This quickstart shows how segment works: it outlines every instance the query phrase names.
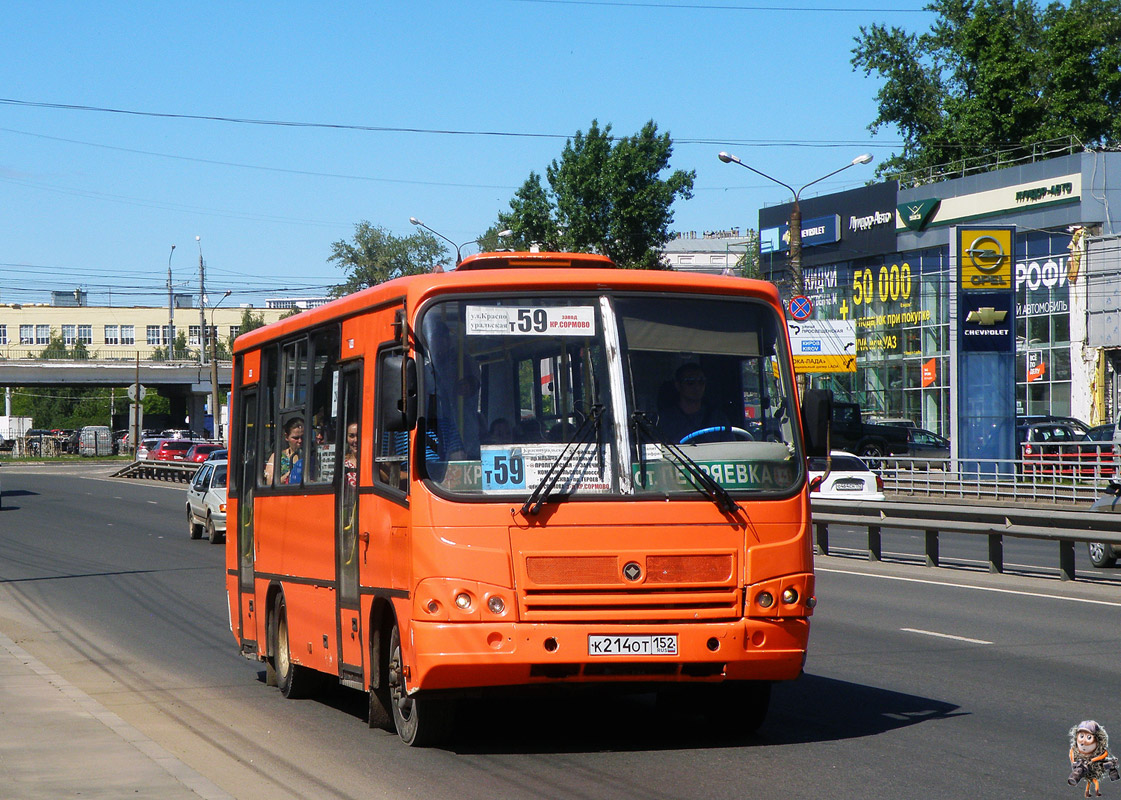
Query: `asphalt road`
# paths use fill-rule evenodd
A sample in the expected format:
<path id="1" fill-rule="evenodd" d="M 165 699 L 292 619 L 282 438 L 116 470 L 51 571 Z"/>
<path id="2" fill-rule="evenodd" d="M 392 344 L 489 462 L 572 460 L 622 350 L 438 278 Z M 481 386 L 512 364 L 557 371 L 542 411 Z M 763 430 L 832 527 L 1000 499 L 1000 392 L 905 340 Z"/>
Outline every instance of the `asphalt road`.
<path id="1" fill-rule="evenodd" d="M 238 798 L 743 798 L 748 797 L 923 798 L 1079 796 L 1067 784 L 1067 729 L 1088 716 L 1121 731 L 1121 705 L 1114 699 L 1121 677 L 1121 592 L 1111 583 L 1069 583 L 1023 574 L 994 576 L 966 564 L 936 571 L 904 563 L 873 564 L 845 555 L 818 558 L 818 598 L 805 676 L 776 688 L 769 719 L 757 736 L 724 738 L 706 730 L 700 717 L 666 717 L 649 697 L 473 702 L 460 715 L 455 743 L 443 749 L 407 749 L 392 735 L 366 728 L 364 696 L 341 688 L 317 700 L 287 701 L 265 683 L 257 665 L 240 657 L 227 625 L 220 547 L 187 539 L 183 486 L 106 479 L 89 467 L 4 467 L 0 528 L 0 631 L 198 771 Z M 1102 786 L 1107 796 L 1121 786 Z"/>

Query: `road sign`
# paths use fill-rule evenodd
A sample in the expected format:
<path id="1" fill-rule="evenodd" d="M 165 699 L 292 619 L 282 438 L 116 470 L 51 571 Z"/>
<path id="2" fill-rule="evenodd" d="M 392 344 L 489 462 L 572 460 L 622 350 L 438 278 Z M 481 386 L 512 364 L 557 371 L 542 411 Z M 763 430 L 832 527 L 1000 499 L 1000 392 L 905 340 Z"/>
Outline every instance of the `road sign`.
<path id="1" fill-rule="evenodd" d="M 139 398 L 142 402 L 145 399 L 147 390 L 145 386 L 137 384 L 128 385 L 127 394 L 130 400 L 137 401 L 137 390 L 139 387 Z"/>
<path id="2" fill-rule="evenodd" d="M 851 320 L 810 320 L 805 322 L 787 321 L 795 373 L 856 372 L 856 343 L 855 322 Z"/>
<path id="3" fill-rule="evenodd" d="M 813 303 L 809 297 L 802 295 L 797 295 L 792 298 L 789 303 L 789 311 L 794 320 L 801 321 L 807 320 L 811 316 L 813 309 Z"/>

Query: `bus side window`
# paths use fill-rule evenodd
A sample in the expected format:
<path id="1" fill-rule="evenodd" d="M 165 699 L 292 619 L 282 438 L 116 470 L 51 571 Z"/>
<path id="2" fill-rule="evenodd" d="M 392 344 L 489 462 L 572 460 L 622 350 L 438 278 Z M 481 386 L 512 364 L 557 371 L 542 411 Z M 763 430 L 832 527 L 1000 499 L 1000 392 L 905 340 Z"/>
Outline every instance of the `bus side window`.
<path id="1" fill-rule="evenodd" d="M 276 422 L 277 368 L 276 350 L 275 346 L 267 346 L 261 351 L 260 383 L 261 400 L 260 409 L 260 433 L 251 441 L 247 440 L 247 447 L 257 447 L 258 451 L 255 463 L 261 467 L 256 473 L 260 486 L 270 486 L 272 482 L 272 473 L 264 469 L 275 449 L 275 443 L 278 436 Z"/>
<path id="2" fill-rule="evenodd" d="M 409 431 L 389 430 L 386 425 L 386 392 L 382 389 L 392 382 L 401 382 L 400 370 L 389 369 L 387 362 L 390 357 L 404 354 L 400 347 L 379 350 L 375 378 L 375 430 L 373 478 L 376 483 L 399 492 L 407 493 L 409 480 Z"/>
<path id="3" fill-rule="evenodd" d="M 343 434 L 338 428 L 338 409 L 334 407 L 333 400 L 338 397 L 340 374 L 338 366 L 340 343 L 340 334 L 338 326 L 333 325 L 313 334 L 312 339 L 310 400 L 309 451 L 309 467 L 304 479 L 309 483 L 329 484 L 334 481 L 337 453 Z"/>

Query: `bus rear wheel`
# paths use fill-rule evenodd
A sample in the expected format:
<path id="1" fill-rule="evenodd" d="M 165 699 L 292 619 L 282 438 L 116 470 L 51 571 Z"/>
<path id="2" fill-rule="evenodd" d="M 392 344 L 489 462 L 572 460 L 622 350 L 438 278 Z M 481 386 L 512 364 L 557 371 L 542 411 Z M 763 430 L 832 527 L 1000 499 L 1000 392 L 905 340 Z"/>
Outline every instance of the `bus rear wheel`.
<path id="1" fill-rule="evenodd" d="M 272 655 L 277 684 L 282 694 L 289 699 L 296 699 L 309 696 L 312 692 L 315 676 L 314 671 L 292 662 L 285 602 L 283 594 L 277 594 L 274 609 Z"/>
<path id="2" fill-rule="evenodd" d="M 419 747 L 430 746 L 446 740 L 451 732 L 454 719 L 454 705 L 450 700 L 420 694 L 408 695 L 404 675 L 399 629 L 394 624 L 390 638 L 390 653 L 387 674 L 390 708 L 398 735 L 406 745 Z"/>

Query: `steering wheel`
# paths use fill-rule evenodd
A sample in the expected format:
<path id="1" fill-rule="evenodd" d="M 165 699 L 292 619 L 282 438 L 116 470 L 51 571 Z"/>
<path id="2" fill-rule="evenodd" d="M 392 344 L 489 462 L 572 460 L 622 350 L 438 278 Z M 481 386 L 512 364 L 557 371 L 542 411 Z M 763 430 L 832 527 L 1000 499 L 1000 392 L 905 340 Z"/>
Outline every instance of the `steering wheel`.
<path id="1" fill-rule="evenodd" d="M 715 426 L 697 430 L 690 433 L 680 439 L 678 443 L 685 444 L 698 437 L 711 433 L 731 433 L 742 438 L 746 441 L 755 441 L 755 437 L 748 431 L 742 428 L 730 426 Z"/>

